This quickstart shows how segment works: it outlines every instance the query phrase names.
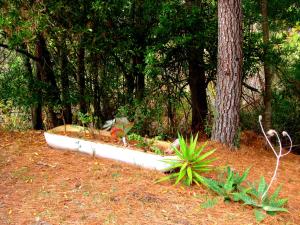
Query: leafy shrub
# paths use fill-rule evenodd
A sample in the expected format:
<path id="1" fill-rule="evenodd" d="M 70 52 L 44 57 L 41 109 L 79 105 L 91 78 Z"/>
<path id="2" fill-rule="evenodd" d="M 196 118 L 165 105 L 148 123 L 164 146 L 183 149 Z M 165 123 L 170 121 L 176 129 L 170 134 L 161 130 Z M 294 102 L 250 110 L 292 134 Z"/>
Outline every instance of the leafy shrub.
<path id="1" fill-rule="evenodd" d="M 210 163 L 216 160 L 216 158 L 206 159 L 215 152 L 215 149 L 209 151 L 203 154 L 202 153 L 206 145 L 206 143 L 199 148 L 197 148 L 198 133 L 194 139 L 191 135 L 189 146 L 182 136 L 178 134 L 180 149 L 173 148 L 179 160 L 171 159 L 167 159 L 163 161 L 170 164 L 169 170 L 174 171 L 169 175 L 160 179 L 157 182 L 168 180 L 175 180 L 175 185 L 182 181 L 189 186 L 194 183 L 198 185 L 204 182 L 203 176 L 200 175 L 204 172 L 211 171 L 213 166 Z"/>
<path id="2" fill-rule="evenodd" d="M 154 153 L 159 155 L 163 155 L 164 153 L 161 149 L 156 146 L 153 145 L 156 139 L 150 139 L 148 140 L 139 135 L 135 133 L 132 133 L 128 135 L 128 140 L 132 140 L 137 141 L 137 147 L 143 148 L 146 150 L 144 151 L 149 151 L 154 152 Z"/>

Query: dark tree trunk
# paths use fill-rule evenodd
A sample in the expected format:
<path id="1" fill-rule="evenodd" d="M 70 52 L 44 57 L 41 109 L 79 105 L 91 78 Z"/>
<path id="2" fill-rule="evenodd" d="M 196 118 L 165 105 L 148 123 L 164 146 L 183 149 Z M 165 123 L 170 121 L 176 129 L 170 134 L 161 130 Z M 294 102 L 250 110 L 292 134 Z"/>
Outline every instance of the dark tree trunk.
<path id="1" fill-rule="evenodd" d="M 264 98 L 264 114 L 263 121 L 265 129 L 267 130 L 271 129 L 272 125 L 272 119 L 271 115 L 272 111 L 271 103 L 272 99 L 272 75 L 267 57 L 268 52 L 269 36 L 268 14 L 268 8 L 267 10 L 268 5 L 268 1 L 266 0 L 262 0 L 261 2 L 262 22 L 263 33 L 264 53 L 264 57 L 263 62 L 265 79 Z"/>
<path id="2" fill-rule="evenodd" d="M 28 89 L 31 93 L 31 102 L 32 100 L 31 109 L 31 116 L 32 128 L 35 130 L 42 130 L 43 128 L 42 112 L 41 97 L 41 93 L 35 88 L 32 67 L 30 60 L 31 59 L 25 56 L 24 59 L 24 64 L 27 71 L 28 87 Z M 41 80 L 40 77 L 38 77 L 36 78 L 40 81 Z M 24 46 L 24 49 L 26 49 L 26 46 Z"/>
<path id="3" fill-rule="evenodd" d="M 69 76 L 70 70 L 69 61 L 67 57 L 68 53 L 67 48 L 65 41 L 66 41 L 64 36 L 61 41 L 61 47 L 60 51 L 61 55 L 61 79 L 62 95 L 63 115 L 64 119 L 66 124 L 72 124 L 72 113 L 70 99 L 69 80 Z"/>
<path id="4" fill-rule="evenodd" d="M 59 91 L 55 78 L 53 70 L 52 62 L 51 61 L 50 54 L 47 48 L 45 39 L 43 35 L 39 33 L 36 46 L 36 54 L 39 59 L 37 63 L 37 72 L 38 76 L 41 76 L 41 80 L 47 84 L 48 85 L 45 98 L 48 108 L 50 119 L 51 124 L 49 124 L 50 128 L 53 127 L 57 126 L 61 124 L 56 115 L 54 108 L 54 106 L 59 104 L 61 103 Z"/>
<path id="5" fill-rule="evenodd" d="M 145 86 L 145 78 L 142 70 L 140 69 L 144 67 L 144 65 L 143 60 L 144 62 L 143 56 L 134 56 L 133 59 L 133 66 L 134 76 L 136 80 L 136 97 L 138 101 L 139 101 L 143 100 L 144 96 Z"/>
<path id="6" fill-rule="evenodd" d="M 96 128 L 100 128 L 101 124 L 101 116 L 100 97 L 100 93 L 99 78 L 98 74 L 100 57 L 99 58 L 99 54 L 95 53 L 93 53 L 92 56 L 92 73 L 93 91 L 93 99 L 94 115 L 94 119 L 95 119 L 94 123 Z"/>
<path id="7" fill-rule="evenodd" d="M 238 131 L 241 93 L 242 57 L 242 17 L 241 0 L 218 0 L 218 61 L 217 84 L 216 111 L 214 126 L 212 134 L 212 139 L 228 145 L 232 147 L 234 143 L 234 139 Z"/>
<path id="8" fill-rule="evenodd" d="M 207 115 L 208 109 L 207 103 L 206 88 L 206 84 L 205 71 L 203 65 L 203 50 L 199 49 L 191 49 L 189 53 L 189 57 L 188 61 L 189 65 L 189 86 L 191 91 L 192 109 L 192 122 L 191 129 L 193 133 L 199 132 L 204 133 L 205 120 Z"/>
<path id="9" fill-rule="evenodd" d="M 81 46 L 80 45 L 78 52 L 77 65 L 78 63 L 77 74 L 77 79 L 79 91 L 79 102 L 80 112 L 85 113 L 87 112 L 87 106 L 85 98 L 85 59 L 85 48 Z"/>
<path id="10" fill-rule="evenodd" d="M 124 64 L 115 54 L 114 56 L 116 63 L 120 68 L 124 76 L 125 80 L 125 86 L 126 90 L 125 91 L 126 95 L 126 99 L 125 102 L 129 104 L 131 104 L 133 102 L 134 90 L 134 77 L 133 73 L 128 72 L 125 65 Z"/>

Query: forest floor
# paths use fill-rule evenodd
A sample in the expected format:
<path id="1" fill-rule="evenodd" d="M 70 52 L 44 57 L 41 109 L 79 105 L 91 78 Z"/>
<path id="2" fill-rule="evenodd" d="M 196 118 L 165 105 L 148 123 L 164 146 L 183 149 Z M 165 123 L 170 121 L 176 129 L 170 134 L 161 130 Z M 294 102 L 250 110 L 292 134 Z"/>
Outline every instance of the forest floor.
<path id="1" fill-rule="evenodd" d="M 47 146 L 42 132 L 31 131 L 21 132 L 0 132 L 0 224 L 29 225 L 40 224 L 73 224 L 133 224 L 168 224 L 172 225 L 205 224 L 236 225 L 257 224 L 252 208 L 238 203 L 225 203 L 213 193 L 200 186 L 187 187 L 182 185 L 175 186 L 168 182 L 155 184 L 155 180 L 163 176 L 161 172 L 147 170 L 118 162 L 89 156 L 76 152 L 60 151 Z M 215 154 L 219 159 L 215 163 L 216 167 L 229 165 L 236 170 L 242 172 L 248 167 L 252 166 L 248 179 L 252 181 L 257 180 L 264 174 L 268 182 L 272 176 L 276 160 L 271 150 L 265 147 L 263 139 L 250 132 L 242 135 L 241 150 L 233 151 L 221 145 L 209 142 L 210 147 L 217 147 Z M 300 155 L 289 154 L 282 159 L 277 178 L 272 189 L 282 183 L 281 197 L 289 197 L 288 207 L 289 212 L 267 217 L 261 224 L 300 224 Z M 205 208 L 203 204 L 213 198 L 219 200 L 213 208 Z"/>

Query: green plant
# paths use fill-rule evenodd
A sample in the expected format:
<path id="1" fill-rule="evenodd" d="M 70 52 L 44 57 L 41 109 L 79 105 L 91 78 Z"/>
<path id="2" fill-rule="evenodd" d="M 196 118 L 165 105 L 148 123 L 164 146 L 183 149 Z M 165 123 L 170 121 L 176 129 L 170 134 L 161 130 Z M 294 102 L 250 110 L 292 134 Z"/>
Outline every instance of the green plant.
<path id="1" fill-rule="evenodd" d="M 90 115 L 87 113 L 83 114 L 85 113 L 78 112 L 78 120 L 80 120 L 84 128 L 86 126 L 93 121 L 93 119 L 92 115 Z"/>
<path id="2" fill-rule="evenodd" d="M 255 216 L 257 220 L 259 222 L 263 220 L 266 216 L 266 214 L 270 215 L 274 215 L 278 212 L 288 212 L 288 210 L 283 206 L 287 203 L 288 199 L 286 198 L 279 198 L 278 196 L 281 189 L 281 187 L 278 187 L 271 196 L 265 194 L 268 187 L 268 185 L 265 180 L 262 176 L 259 183 L 257 186 L 253 183 L 249 183 L 250 188 L 248 189 L 247 193 L 235 193 L 234 196 L 244 202 L 244 204 L 249 205 L 255 207 Z"/>
<path id="3" fill-rule="evenodd" d="M 233 195 L 237 192 L 247 193 L 247 189 L 246 189 L 240 185 L 245 181 L 249 173 L 250 169 L 250 168 L 246 169 L 244 173 L 240 176 L 239 173 L 234 173 L 232 169 L 229 167 L 227 167 L 227 171 L 226 178 L 223 180 L 219 181 L 207 178 L 204 177 L 204 184 L 210 189 L 215 192 L 219 195 L 224 197 L 224 201 L 228 201 L 232 200 L 235 201 L 239 201 L 239 199 L 237 195 Z"/>
<path id="4" fill-rule="evenodd" d="M 175 185 L 182 181 L 189 186 L 193 183 L 199 184 L 204 182 L 203 176 L 201 176 L 201 173 L 211 171 L 213 166 L 211 163 L 216 160 L 216 158 L 206 159 L 215 152 L 215 149 L 209 151 L 203 154 L 202 153 L 206 146 L 206 142 L 199 148 L 197 148 L 198 133 L 194 139 L 192 135 L 190 138 L 190 142 L 189 146 L 182 136 L 178 134 L 180 149 L 173 148 L 178 158 L 179 159 L 167 159 L 163 161 L 170 164 L 169 170 L 173 171 L 171 174 L 158 180 L 157 182 L 168 180 L 175 180 Z"/>

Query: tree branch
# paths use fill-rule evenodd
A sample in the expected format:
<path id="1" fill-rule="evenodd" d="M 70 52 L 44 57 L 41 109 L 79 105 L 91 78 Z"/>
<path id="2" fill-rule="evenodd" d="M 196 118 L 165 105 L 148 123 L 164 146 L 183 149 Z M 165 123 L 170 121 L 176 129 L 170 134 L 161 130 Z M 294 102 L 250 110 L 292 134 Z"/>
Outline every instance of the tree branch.
<path id="1" fill-rule="evenodd" d="M 19 53 L 23 54 L 28 57 L 36 61 L 40 61 L 41 60 L 37 57 L 33 55 L 27 51 L 23 49 L 18 48 L 12 49 L 7 45 L 2 43 L 0 43 L 0 47 L 5 48 L 10 50 L 14 50 Z"/>

